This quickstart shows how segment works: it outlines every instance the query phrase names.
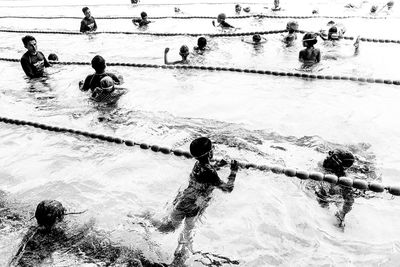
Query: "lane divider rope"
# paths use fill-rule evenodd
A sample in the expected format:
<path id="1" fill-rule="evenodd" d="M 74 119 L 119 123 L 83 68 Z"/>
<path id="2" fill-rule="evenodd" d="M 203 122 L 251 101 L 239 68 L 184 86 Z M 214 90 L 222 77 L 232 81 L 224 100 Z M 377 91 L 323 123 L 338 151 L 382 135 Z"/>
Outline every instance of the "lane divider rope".
<path id="1" fill-rule="evenodd" d="M 111 31 L 106 31 L 92 32 L 88 34 L 120 34 L 141 35 L 165 36 L 199 36 L 222 37 L 246 36 L 250 36 L 256 34 L 264 35 L 271 34 L 277 34 L 286 32 L 286 30 L 274 30 L 270 31 L 247 32 L 235 33 L 163 33 L 141 32 L 133 32 Z M 51 34 L 55 34 L 78 35 L 85 35 L 80 32 L 74 31 L 51 31 L 29 30 L 18 30 L 4 29 L 0 29 L 0 32 L 17 33 L 28 33 Z"/>
<path id="2" fill-rule="evenodd" d="M 284 77 L 291 77 L 307 79 L 317 80 L 335 80 L 348 81 L 368 83 L 372 83 L 394 85 L 400 85 L 400 80 L 396 80 L 373 78 L 355 77 L 351 76 L 327 75 L 319 75 L 306 73 L 294 72 L 287 72 L 277 71 L 263 70 L 249 69 L 222 67 L 204 66 L 188 65 L 167 65 L 149 64 L 127 63 L 114 63 L 110 62 L 112 63 L 107 63 L 107 66 L 122 66 L 126 67 L 149 68 L 172 69 L 185 69 L 196 70 L 213 71 L 236 72 L 257 74 L 277 76 Z M 64 65 L 91 65 L 91 62 L 69 62 L 49 61 L 53 64 Z M 20 62 L 20 59 L 0 58 L 0 61 L 15 62 Z"/>
<path id="3" fill-rule="evenodd" d="M 316 181 L 323 181 L 332 184 L 362 190 L 368 190 L 379 193 L 386 191 L 395 196 L 400 196 L 400 186 L 386 186 L 381 183 L 373 182 L 369 182 L 365 180 L 356 178 L 354 179 L 347 177 L 341 177 L 331 174 L 325 174 L 321 172 L 311 172 L 294 168 L 290 168 L 277 165 L 260 165 L 252 163 L 243 162 L 239 162 L 239 167 L 247 169 L 256 169 L 262 171 L 269 171 L 276 174 L 283 174 L 289 177 L 296 177 L 301 180 L 305 180 L 310 179 Z M 136 146 L 146 150 L 149 149 L 154 152 L 160 152 L 167 155 L 174 155 L 180 157 L 184 157 L 189 159 L 193 158 L 190 152 L 157 145 L 152 145 L 145 143 L 138 143 L 134 141 L 111 136 L 67 128 L 48 125 L 29 121 L 0 117 L 0 122 L 13 125 L 22 126 L 30 126 L 39 129 L 66 134 L 68 133 L 115 144 L 123 144 L 129 147 Z"/>
<path id="4" fill-rule="evenodd" d="M 234 19 L 257 18 L 282 19 L 318 19 L 322 18 L 331 19 L 349 19 L 353 18 L 372 19 L 387 19 L 389 18 L 398 19 L 398 17 L 385 17 L 363 16 L 353 16 L 355 15 L 347 16 L 323 16 L 319 15 L 313 16 L 314 15 L 305 16 L 283 15 L 276 15 L 253 14 L 255 15 L 245 15 L 227 16 L 226 19 Z M 21 19 L 80 19 L 80 20 L 84 17 L 72 16 L 25 16 L 7 15 L 5 16 L 0 16 L 0 19 L 6 19 L 10 18 Z M 151 16 L 153 17 L 148 17 L 148 19 L 218 19 L 214 16 Z M 94 19 L 130 19 L 137 18 L 139 17 L 127 16 L 99 16 Z"/>
<path id="5" fill-rule="evenodd" d="M 106 31 L 92 32 L 89 34 L 116 34 L 139 35 L 167 36 L 195 36 L 224 37 L 249 36 L 256 35 L 254 34 L 264 35 L 284 33 L 288 30 L 273 30 L 271 31 L 243 32 L 239 33 L 165 33 L 143 32 L 133 32 L 111 31 Z M 29 30 L 18 30 L 4 29 L 0 29 L 0 32 L 17 33 L 26 33 L 49 34 L 55 34 L 78 35 L 85 35 L 80 32 L 74 31 L 51 31 Z M 400 40 L 384 39 L 370 38 L 360 37 L 360 40 L 364 42 L 383 43 L 393 43 L 400 44 Z M 344 36 L 343 39 L 348 40 L 354 40 L 355 37 L 348 36 Z M 309 31 L 299 30 L 295 31 L 303 34 Z"/>

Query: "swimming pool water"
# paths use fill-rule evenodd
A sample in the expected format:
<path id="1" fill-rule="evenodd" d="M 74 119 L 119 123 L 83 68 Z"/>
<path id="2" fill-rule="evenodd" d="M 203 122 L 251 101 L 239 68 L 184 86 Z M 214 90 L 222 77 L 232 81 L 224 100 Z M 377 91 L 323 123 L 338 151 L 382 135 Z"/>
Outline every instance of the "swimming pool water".
<path id="1" fill-rule="evenodd" d="M 191 139 L 201 135 L 210 136 L 216 143 L 216 154 L 254 163 L 273 163 L 309 170 L 315 170 L 325 151 L 340 144 L 354 147 L 362 155 L 375 155 L 374 163 L 385 184 L 398 184 L 400 129 L 397 125 L 400 92 L 397 86 L 338 81 L 310 80 L 253 74 L 210 71 L 153 69 L 122 67 L 108 67 L 109 71 L 123 75 L 127 92 L 115 106 L 104 106 L 91 102 L 88 95 L 78 90 L 78 82 L 93 72 L 90 66 L 53 66 L 47 79 L 27 80 L 18 63 L 0 61 L 0 116 L 27 120 L 107 134 L 142 142 L 187 150 Z M 72 217 L 82 223 L 94 217 L 98 228 L 108 231 L 115 242 L 140 247 L 150 259 L 171 262 L 179 231 L 168 235 L 150 232 L 150 242 L 129 215 L 151 209 L 161 216 L 165 213 L 179 188 L 185 186 L 194 161 L 71 135 L 60 134 L 24 127 L 0 124 L 0 190 L 7 192 L 9 198 L 23 206 L 22 210 L 32 211 L 42 199 L 58 199 L 70 210 L 88 210 L 85 214 Z M 400 206 L 398 198 L 383 193 L 369 199 L 358 197 L 352 211 L 348 214 L 344 232 L 335 226 L 334 205 L 329 209 L 321 209 L 315 198 L 298 179 L 251 170 L 240 170 L 232 195 L 216 192 L 205 218 L 197 228 L 194 243 L 195 248 L 240 260 L 240 266 L 396 266 L 399 258 L 400 242 L 397 223 Z M 35 34 L 40 52 L 57 54 L 61 61 L 90 61 L 95 54 L 103 55 L 107 62 L 116 62 L 162 64 L 164 47 L 170 47 L 169 59 L 177 59 L 180 45 L 195 46 L 197 38 L 187 36 L 167 37 L 127 35 L 97 35 L 92 37 L 76 35 Z M 286 49 L 280 41 L 280 35 L 267 35 L 268 41 L 259 50 L 240 41 L 241 37 L 208 38 L 211 50 L 208 54 L 191 58 L 193 64 L 296 72 L 300 67 L 297 57 L 302 44 Z M 326 59 L 319 65 L 318 74 L 382 78 L 397 80 L 398 44 L 361 43 L 359 56 L 352 57 L 352 42 L 343 40 L 340 46 L 332 48 L 321 43 L 316 44 L 324 54 L 339 54 L 338 60 Z M 173 15 L 173 7 L 161 2 L 151 1 L 157 5 L 132 7 L 121 0 L 113 2 L 114 6 L 94 6 L 110 1 L 84 1 L 91 8 L 93 16 L 137 16 L 143 9 L 151 16 Z M 396 26 L 397 18 L 377 20 L 353 19 L 340 21 L 347 27 L 349 36 L 400 39 Z M 355 11 L 343 11 L 344 1 L 308 1 L 301 4 L 294 1 L 285 1 L 283 14 L 308 14 L 316 6 L 322 14 L 336 15 L 349 14 L 366 14 L 367 8 Z M 79 20 L 67 19 L 53 20 L 1 19 L 1 29 L 77 30 Z M 215 32 L 209 20 L 179 20 L 167 19 L 157 21 L 148 28 L 149 32 Z M 0 15 L 62 16 L 81 16 L 80 6 L 1 8 Z M 24 227 L 0 228 L 0 266 L 9 261 L 26 231 Z M 232 19 L 231 23 L 247 31 L 279 30 L 285 28 L 287 19 Z M 0 57 L 19 58 L 24 52 L 20 33 L 1 33 Z M 180 8 L 189 15 L 216 15 L 221 11 L 233 16 L 233 4 L 184 5 Z M 100 30 L 136 31 L 129 20 L 97 20 Z M 300 29 L 324 29 L 328 19 L 298 20 Z M 0 6 L 55 5 L 53 1 L 1 1 Z M 60 255 L 54 255 L 53 265 L 58 266 L 69 265 Z M 248 4 L 256 12 L 271 4 Z M 79 1 L 59 1 L 59 5 L 84 5 Z M 221 178 L 228 176 L 228 169 L 222 169 Z M 191 258 L 192 266 L 201 266 Z"/>

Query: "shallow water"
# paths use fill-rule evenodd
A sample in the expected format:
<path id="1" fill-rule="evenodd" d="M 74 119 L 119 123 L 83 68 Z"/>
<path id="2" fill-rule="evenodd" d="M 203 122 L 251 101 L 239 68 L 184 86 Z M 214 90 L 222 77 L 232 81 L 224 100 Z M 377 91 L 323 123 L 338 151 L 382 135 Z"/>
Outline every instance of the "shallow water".
<path id="1" fill-rule="evenodd" d="M 55 66 L 49 69 L 49 78 L 28 81 L 17 63 L 0 61 L 0 116 L 33 121 L 116 136 L 132 140 L 187 150 L 191 140 L 200 135 L 210 136 L 216 142 L 216 155 L 257 163 L 274 163 L 314 171 L 327 150 L 340 144 L 355 147 L 360 155 L 375 155 L 373 163 L 385 184 L 398 184 L 400 129 L 395 122 L 400 111 L 398 86 L 322 80 L 311 81 L 303 79 L 228 72 L 109 67 L 108 71 L 123 75 L 127 93 L 121 97 L 116 106 L 104 106 L 91 102 L 87 94 L 78 90 L 78 82 L 93 71 L 90 66 Z M 44 199 L 58 199 L 71 211 L 89 210 L 73 219 L 83 223 L 93 217 L 98 228 L 111 232 L 111 238 L 120 244 L 138 246 L 150 259 L 171 262 L 179 231 L 166 236 L 150 231 L 150 241 L 130 215 L 152 209 L 160 216 L 165 213 L 179 188 L 185 186 L 194 161 L 144 150 L 100 142 L 83 137 L 0 123 L 0 189 L 9 193 L 8 197 L 32 212 L 38 202 Z M 344 232 L 335 226 L 335 206 L 322 210 L 315 197 L 298 179 L 252 170 L 241 170 L 238 175 L 234 191 L 230 195 L 217 191 L 202 223 L 198 227 L 194 242 L 195 249 L 221 254 L 240 261 L 240 266 L 397 266 L 400 255 L 399 230 L 396 223 L 400 209 L 399 199 L 386 194 L 377 195 L 373 198 L 357 198 L 353 209 L 348 215 Z M 169 59 L 178 59 L 178 49 L 181 44 L 195 45 L 197 38 L 188 36 L 166 37 L 128 35 L 67 35 L 35 34 L 40 50 L 47 54 L 55 52 L 62 61 L 90 61 L 94 55 L 101 54 L 110 62 L 163 64 L 163 48 L 170 47 Z M 267 35 L 268 42 L 258 49 L 240 41 L 241 37 L 208 38 L 211 51 L 203 56 L 191 56 L 193 64 L 296 72 L 300 67 L 297 57 L 302 44 L 286 49 L 280 41 L 280 35 Z M 352 41 L 343 41 L 335 48 L 317 43 L 323 54 L 341 54 L 343 58 L 322 61 L 318 69 L 321 74 L 397 79 L 398 44 L 361 43 L 359 56 L 353 57 Z M 366 37 L 400 39 L 395 27 L 397 19 L 370 20 L 352 19 L 343 21 L 350 36 L 361 35 Z M 114 1 L 115 6 L 92 6 L 92 16 L 136 16 L 145 8 L 150 16 L 173 15 L 173 7 L 167 5 L 131 6 L 122 1 Z M 1 29 L 77 30 L 79 20 L 68 19 L 56 20 L 1 19 Z M 307 1 L 307 5 L 286 2 L 284 14 L 308 15 L 313 6 L 319 7 L 320 15 L 366 14 L 368 9 L 355 11 L 343 10 L 344 0 L 328 4 L 324 1 Z M 148 28 L 152 32 L 215 32 L 209 20 L 167 20 L 158 20 Z M 80 6 L 70 7 L 1 8 L 0 15 L 81 16 Z M 0 266 L 5 265 L 11 258 L 24 234 L 24 228 L 0 228 Z M 19 58 L 25 51 L 20 39 L 25 34 L 1 32 L 0 57 Z M 272 20 L 240 19 L 231 21 L 244 31 L 273 30 L 284 29 L 287 21 L 283 19 Z M 223 11 L 233 16 L 233 5 L 184 5 L 180 8 L 190 15 L 215 15 Z M 136 31 L 129 20 L 98 20 L 100 30 Z M 327 19 L 299 20 L 300 29 L 319 29 L 325 27 Z M 54 5 L 53 1 L 1 1 L 0 6 Z M 55 253 L 52 264 L 56 266 L 75 265 L 64 256 Z M 59 1 L 60 5 L 84 5 L 79 1 Z M 111 3 L 104 1 L 85 1 L 86 5 Z M 266 5 L 249 5 L 255 13 Z M 229 170 L 223 169 L 220 176 L 226 178 Z M 194 266 L 201 266 L 193 258 L 188 261 Z"/>

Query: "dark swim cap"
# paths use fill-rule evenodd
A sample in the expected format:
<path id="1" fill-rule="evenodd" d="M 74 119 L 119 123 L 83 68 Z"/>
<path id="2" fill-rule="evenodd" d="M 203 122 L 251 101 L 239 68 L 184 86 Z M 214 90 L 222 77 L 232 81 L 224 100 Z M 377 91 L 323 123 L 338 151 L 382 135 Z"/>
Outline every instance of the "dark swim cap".
<path id="1" fill-rule="evenodd" d="M 355 160 L 355 158 L 353 154 L 349 151 L 344 150 L 340 149 L 336 149 L 332 151 L 329 151 L 329 155 L 328 156 L 323 162 L 323 167 L 331 170 L 336 171 L 344 170 L 352 166 Z"/>
<path id="2" fill-rule="evenodd" d="M 144 18 L 142 17 L 147 17 L 147 13 L 145 12 L 141 12 L 141 17 Z"/>
<path id="3" fill-rule="evenodd" d="M 303 42 L 309 43 L 313 45 L 317 43 L 317 38 L 316 34 L 312 33 L 313 32 L 310 32 L 306 33 L 303 37 Z"/>
<path id="4" fill-rule="evenodd" d="M 212 149 L 212 144 L 211 140 L 205 137 L 201 137 L 192 141 L 190 145 L 190 153 L 191 153 L 193 157 L 198 158 L 204 156 L 209 153 Z"/>
<path id="5" fill-rule="evenodd" d="M 100 72 L 104 70 L 106 66 L 106 65 L 105 61 L 103 57 L 99 55 L 97 55 L 92 59 L 91 64 L 93 68 L 94 69 L 98 72 Z"/>
<path id="6" fill-rule="evenodd" d="M 180 49 L 180 53 L 178 54 L 183 55 L 187 55 L 189 54 L 189 50 L 188 46 L 184 45 L 182 45 Z"/>
<path id="7" fill-rule="evenodd" d="M 207 41 L 205 37 L 199 37 L 197 43 L 198 47 L 199 47 L 201 48 L 206 46 L 207 45 Z"/>
<path id="8" fill-rule="evenodd" d="M 374 5 L 371 7 L 371 8 L 370 12 L 373 13 L 375 13 L 377 11 L 378 7 Z"/>
<path id="9" fill-rule="evenodd" d="M 39 226 L 43 226 L 50 227 L 54 225 L 57 222 L 62 220 L 65 214 L 65 209 L 59 201 L 53 200 L 45 200 L 40 202 L 37 206 L 35 213 L 35 217 Z"/>
<path id="10" fill-rule="evenodd" d="M 259 34 L 255 34 L 255 36 L 254 34 L 252 38 L 253 42 L 255 42 L 257 43 L 261 41 L 261 36 Z"/>
<path id="11" fill-rule="evenodd" d="M 58 61 L 59 60 L 57 55 L 55 53 L 51 53 L 50 55 L 49 53 L 48 60 L 54 61 Z"/>

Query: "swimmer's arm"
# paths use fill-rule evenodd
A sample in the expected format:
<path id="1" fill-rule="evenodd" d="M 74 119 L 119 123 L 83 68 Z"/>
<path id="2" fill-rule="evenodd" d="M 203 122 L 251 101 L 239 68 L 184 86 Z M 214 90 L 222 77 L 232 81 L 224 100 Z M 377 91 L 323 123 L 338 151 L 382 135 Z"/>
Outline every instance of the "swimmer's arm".
<path id="1" fill-rule="evenodd" d="M 169 62 L 167 58 L 167 55 L 169 51 L 169 48 L 165 48 L 164 55 L 164 64 L 176 64 L 181 62 L 182 61 Z"/>
<path id="2" fill-rule="evenodd" d="M 79 89 L 83 91 L 86 91 L 90 89 L 90 81 L 89 76 L 87 77 L 86 78 L 83 84 L 82 83 Z"/>
<path id="3" fill-rule="evenodd" d="M 231 172 L 229 176 L 228 177 L 228 182 L 221 182 L 221 184 L 217 187 L 220 189 L 224 192 L 228 192 L 228 193 L 232 192 L 233 188 L 234 188 L 234 184 L 236 177 L 236 176 L 238 169 L 238 164 L 236 160 L 232 160 L 231 163 Z"/>
<path id="4" fill-rule="evenodd" d="M 139 26 L 140 19 L 136 18 L 134 18 L 133 20 L 132 18 L 132 23 L 137 26 Z"/>
<path id="5" fill-rule="evenodd" d="M 86 24 L 84 20 L 81 21 L 80 32 L 83 33 L 85 32 L 85 28 Z"/>
<path id="6" fill-rule="evenodd" d="M 26 75 L 30 77 L 31 78 L 33 78 L 35 76 L 33 70 L 30 65 L 28 61 L 29 60 L 25 58 L 21 58 L 21 65 Z"/>
<path id="7" fill-rule="evenodd" d="M 95 20 L 93 18 L 94 22 L 94 26 L 92 30 L 92 31 L 96 31 L 97 29 L 97 25 Z"/>
<path id="8" fill-rule="evenodd" d="M 299 52 L 299 61 L 303 63 L 304 63 L 304 59 L 303 50 Z"/>
<path id="9" fill-rule="evenodd" d="M 317 50 L 316 61 L 317 63 L 320 62 L 321 56 L 320 50 L 318 48 Z"/>
<path id="10" fill-rule="evenodd" d="M 44 55 L 44 54 L 40 52 L 42 54 L 44 61 L 44 66 L 47 67 L 51 67 L 50 63 L 48 61 Z"/>

